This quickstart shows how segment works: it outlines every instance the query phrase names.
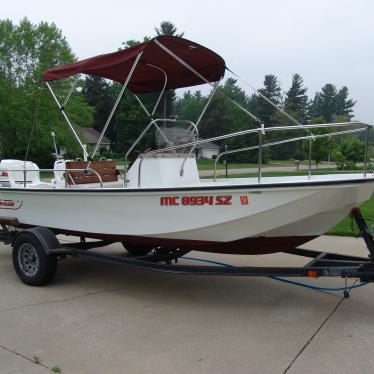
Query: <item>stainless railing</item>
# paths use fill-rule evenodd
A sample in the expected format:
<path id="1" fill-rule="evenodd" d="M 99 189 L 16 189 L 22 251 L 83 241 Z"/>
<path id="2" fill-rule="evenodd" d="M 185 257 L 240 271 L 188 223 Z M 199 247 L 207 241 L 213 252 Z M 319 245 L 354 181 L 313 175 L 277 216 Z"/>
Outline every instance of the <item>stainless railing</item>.
<path id="1" fill-rule="evenodd" d="M 148 156 L 159 153 L 196 146 L 209 142 L 213 142 L 255 133 L 259 134 L 259 144 L 256 146 L 246 147 L 235 150 L 227 151 L 229 153 L 234 153 L 254 149 L 259 149 L 258 166 L 258 182 L 261 183 L 262 161 L 262 149 L 267 147 L 302 140 L 309 140 L 309 169 L 308 178 L 310 178 L 311 170 L 312 142 L 319 138 L 328 137 L 352 133 L 366 131 L 364 158 L 364 170 L 363 174 L 365 178 L 367 171 L 369 129 L 373 126 L 362 122 L 354 121 L 356 122 L 347 122 L 305 125 L 277 126 L 265 128 L 262 124 L 260 128 L 245 130 L 238 132 L 215 137 L 208 139 L 198 140 L 194 142 L 171 146 L 156 150 L 149 151 L 140 156 L 140 160 L 138 168 L 138 187 L 141 187 L 141 168 L 143 160 Z M 355 127 L 359 126 L 359 128 L 328 133 L 324 134 L 314 135 L 309 131 L 312 135 L 298 137 L 270 143 L 263 144 L 263 138 L 267 132 L 297 130 L 305 130 L 327 128 L 331 128 L 348 127 Z M 215 176 L 216 172 L 217 159 L 216 159 L 214 176 L 214 180 L 216 180 Z M 227 153 L 223 152 L 216 157 L 218 158 Z"/>
<path id="2" fill-rule="evenodd" d="M 222 152 L 217 155 L 214 166 L 214 173 L 213 177 L 215 182 L 216 179 L 217 164 L 220 158 L 224 155 L 242 152 L 245 151 L 258 149 L 261 150 L 265 148 L 277 145 L 289 143 L 304 140 L 309 140 L 309 148 L 308 171 L 308 178 L 310 179 L 311 174 L 311 170 L 312 142 L 318 138 L 329 137 L 353 133 L 366 131 L 366 128 L 358 128 L 360 129 L 355 129 L 336 132 L 326 134 L 314 135 L 302 136 L 295 138 L 278 141 L 264 144 L 260 143 L 256 146 L 245 147 L 238 149 Z M 258 181 L 261 182 L 261 167 L 260 154 L 259 157 Z M 364 167 L 364 174 L 366 177 L 366 164 Z"/>
<path id="3" fill-rule="evenodd" d="M 194 130 L 196 138 L 198 139 L 198 130 L 196 124 L 193 122 L 188 120 L 168 119 L 154 119 L 148 124 L 132 145 L 127 152 L 125 156 L 124 165 L 124 185 L 126 188 L 127 182 L 127 173 L 128 157 L 129 155 L 151 127 L 155 126 L 157 130 L 168 144 L 170 144 L 169 139 L 164 135 L 162 131 L 157 124 L 159 122 L 179 123 L 184 124 L 189 124 L 190 126 L 186 131 L 187 134 L 192 125 L 192 127 Z M 185 162 L 187 158 L 192 152 L 195 146 L 194 147 L 195 141 L 191 145 L 192 148 L 184 160 L 182 165 L 180 173 L 184 174 L 183 173 L 183 169 Z"/>

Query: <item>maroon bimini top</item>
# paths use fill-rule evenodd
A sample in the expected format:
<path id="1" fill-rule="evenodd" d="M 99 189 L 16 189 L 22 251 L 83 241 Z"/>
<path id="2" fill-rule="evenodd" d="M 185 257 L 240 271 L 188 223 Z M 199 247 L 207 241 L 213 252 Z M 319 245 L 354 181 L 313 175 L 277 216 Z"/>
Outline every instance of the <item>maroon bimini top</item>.
<path id="1" fill-rule="evenodd" d="M 167 82 L 166 89 L 172 89 L 197 85 L 206 83 L 202 78 L 210 82 L 218 81 L 223 77 L 225 70 L 225 61 L 214 52 L 196 43 L 182 38 L 171 36 L 159 36 L 136 46 L 116 52 L 97 56 L 59 67 L 46 70 L 43 75 L 44 81 L 51 81 L 63 78 L 67 78 L 80 73 L 109 79 L 122 84 L 124 83 L 138 54 L 143 53 L 126 88 L 134 93 L 148 93 L 161 91 L 164 85 L 165 79 L 164 73 L 148 64 L 156 65 L 167 73 Z M 201 75 L 201 78 L 156 44 L 156 40 L 177 56 Z"/>

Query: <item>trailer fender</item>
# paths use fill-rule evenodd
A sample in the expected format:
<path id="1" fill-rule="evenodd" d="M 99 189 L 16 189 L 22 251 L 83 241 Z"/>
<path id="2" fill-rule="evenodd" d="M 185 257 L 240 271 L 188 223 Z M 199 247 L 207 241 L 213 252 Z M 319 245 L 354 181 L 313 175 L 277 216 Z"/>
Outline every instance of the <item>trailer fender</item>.
<path id="1" fill-rule="evenodd" d="M 47 256 L 52 249 L 55 254 L 57 253 L 56 249 L 61 248 L 61 245 L 55 234 L 49 229 L 45 227 L 32 227 L 34 228 L 25 229 L 17 232 L 17 233 L 12 239 L 12 248 L 16 240 L 20 235 L 24 235 L 26 233 L 30 234 L 36 238 L 40 242 Z"/>

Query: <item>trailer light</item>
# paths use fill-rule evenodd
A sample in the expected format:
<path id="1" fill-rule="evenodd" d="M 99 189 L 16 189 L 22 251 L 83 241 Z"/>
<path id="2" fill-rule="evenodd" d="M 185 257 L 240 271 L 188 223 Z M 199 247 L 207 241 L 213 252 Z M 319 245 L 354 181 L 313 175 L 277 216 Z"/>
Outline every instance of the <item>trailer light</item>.
<path id="1" fill-rule="evenodd" d="M 307 274 L 308 274 L 308 277 L 317 278 L 318 276 L 318 272 L 315 270 L 309 270 Z"/>

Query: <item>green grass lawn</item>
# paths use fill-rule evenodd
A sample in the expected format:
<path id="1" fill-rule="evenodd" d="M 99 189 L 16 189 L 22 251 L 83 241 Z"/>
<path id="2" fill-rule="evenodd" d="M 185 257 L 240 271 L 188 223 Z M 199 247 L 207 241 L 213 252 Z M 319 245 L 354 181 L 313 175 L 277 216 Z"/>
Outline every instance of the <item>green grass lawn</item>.
<path id="1" fill-rule="evenodd" d="M 352 223 L 351 217 L 346 217 L 338 224 L 335 227 L 328 231 L 327 235 L 351 236 L 357 235 L 359 231 L 354 219 Z M 374 219 L 374 193 L 369 200 L 365 202 L 360 206 L 361 212 L 369 228 Z"/>
<path id="2" fill-rule="evenodd" d="M 197 161 L 197 165 L 199 170 L 213 170 L 214 166 L 215 160 L 207 159 L 198 159 Z M 257 167 L 257 163 L 229 163 L 228 166 L 230 168 L 250 168 Z M 218 161 L 217 165 L 217 169 L 225 169 L 225 164 Z"/>

